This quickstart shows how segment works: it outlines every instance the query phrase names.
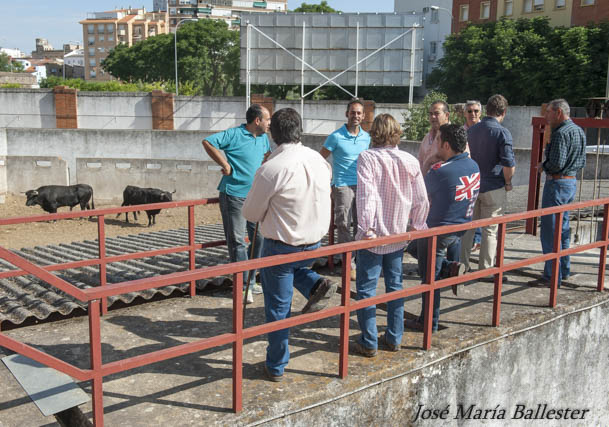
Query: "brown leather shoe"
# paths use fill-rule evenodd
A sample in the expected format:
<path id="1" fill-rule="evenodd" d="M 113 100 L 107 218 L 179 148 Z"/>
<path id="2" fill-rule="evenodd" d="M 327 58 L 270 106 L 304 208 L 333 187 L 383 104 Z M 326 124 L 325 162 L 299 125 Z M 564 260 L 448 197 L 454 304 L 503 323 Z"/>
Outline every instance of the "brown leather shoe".
<path id="1" fill-rule="evenodd" d="M 369 358 L 375 357 L 377 354 L 377 350 L 375 349 L 371 349 L 365 348 L 361 343 L 360 345 L 359 341 L 356 341 L 351 344 L 350 349 L 351 349 L 353 353 Z"/>
<path id="2" fill-rule="evenodd" d="M 322 278 L 319 285 L 314 294 L 312 294 L 304 307 L 303 306 L 302 312 L 303 314 L 309 312 L 316 312 L 321 310 L 325 308 L 328 304 L 329 300 L 336 292 L 337 284 L 328 280 L 329 279 Z"/>
<path id="3" fill-rule="evenodd" d="M 271 373 L 266 365 L 264 365 L 264 372 L 265 376 L 269 381 L 274 382 L 281 382 L 283 379 L 283 375 L 276 375 Z"/>
<path id="4" fill-rule="evenodd" d="M 385 349 L 391 352 L 398 352 L 400 349 L 400 344 L 394 345 L 395 344 L 390 344 L 387 340 L 386 335 L 383 335 L 381 339 L 381 343 L 382 343 Z"/>

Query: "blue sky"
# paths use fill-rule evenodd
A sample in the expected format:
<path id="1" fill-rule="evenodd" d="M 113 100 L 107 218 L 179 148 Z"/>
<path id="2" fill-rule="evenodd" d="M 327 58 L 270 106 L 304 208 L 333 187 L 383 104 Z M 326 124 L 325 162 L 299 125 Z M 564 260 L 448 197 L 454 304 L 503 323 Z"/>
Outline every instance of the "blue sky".
<path id="1" fill-rule="evenodd" d="M 82 41 L 82 27 L 78 22 L 86 18 L 88 12 L 111 10 L 122 7 L 144 7 L 148 10 L 152 10 L 152 0 L 98 0 L 94 1 L 70 0 L 56 0 L 28 1 L 0 0 L 0 47 L 17 48 L 28 54 L 35 49 L 35 38 L 46 38 L 56 49 L 71 41 Z M 331 7 L 344 12 L 393 12 L 394 0 L 378 0 L 373 2 L 361 0 L 327 0 Z M 288 8 L 293 9 L 301 5 L 302 0 L 289 0 Z M 305 3 L 316 4 L 321 0 L 310 0 Z"/>

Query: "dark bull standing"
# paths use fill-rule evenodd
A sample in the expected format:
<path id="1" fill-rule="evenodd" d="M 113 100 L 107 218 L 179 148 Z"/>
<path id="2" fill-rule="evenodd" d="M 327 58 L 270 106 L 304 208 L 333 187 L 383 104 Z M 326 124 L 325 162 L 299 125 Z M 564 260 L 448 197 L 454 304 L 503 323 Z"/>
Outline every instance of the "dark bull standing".
<path id="1" fill-rule="evenodd" d="M 166 202 L 172 201 L 172 195 L 175 191 L 172 193 L 154 188 L 141 188 L 129 185 L 123 190 L 123 202 L 121 206 L 128 206 L 146 204 Z M 148 218 L 148 226 L 155 224 L 155 217 L 162 209 L 156 209 L 154 210 L 146 210 Z M 133 213 L 134 221 L 137 221 L 137 214 L 134 210 Z M 126 221 L 128 224 L 128 212 L 126 212 Z"/>
<path id="2" fill-rule="evenodd" d="M 80 204 L 81 210 L 90 209 L 95 209 L 93 199 L 93 191 L 92 187 L 86 184 L 75 184 L 77 185 L 66 186 L 56 185 L 42 186 L 35 190 L 30 190 L 25 193 L 27 198 L 26 206 L 32 206 L 37 204 L 41 206 L 43 210 L 49 213 L 56 213 L 58 207 L 69 206 L 71 211 L 74 206 Z M 89 205 L 89 199 L 91 202 L 91 208 Z"/>

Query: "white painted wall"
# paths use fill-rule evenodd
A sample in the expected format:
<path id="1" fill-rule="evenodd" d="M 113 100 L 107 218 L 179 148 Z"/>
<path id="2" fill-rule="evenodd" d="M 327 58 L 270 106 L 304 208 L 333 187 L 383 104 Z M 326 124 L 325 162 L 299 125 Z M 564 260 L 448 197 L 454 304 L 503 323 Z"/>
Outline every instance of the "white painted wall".
<path id="1" fill-rule="evenodd" d="M 36 128 L 56 128 L 56 123 L 54 96 L 52 90 L 48 89 L 0 89 L 0 128 L 5 127 Z"/>
<path id="2" fill-rule="evenodd" d="M 77 96 L 78 126 L 82 129 L 152 129 L 152 122 L 151 96 L 149 93 L 107 92 L 79 92 Z"/>

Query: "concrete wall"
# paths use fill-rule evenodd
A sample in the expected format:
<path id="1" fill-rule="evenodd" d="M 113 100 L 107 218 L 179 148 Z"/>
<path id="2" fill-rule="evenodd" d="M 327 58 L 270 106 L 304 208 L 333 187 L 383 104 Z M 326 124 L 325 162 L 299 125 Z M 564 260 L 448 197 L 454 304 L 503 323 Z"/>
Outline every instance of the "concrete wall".
<path id="1" fill-rule="evenodd" d="M 152 129 L 152 114 L 150 93 L 84 92 L 79 91 L 77 95 L 78 117 L 78 126 L 82 129 Z"/>
<path id="2" fill-rule="evenodd" d="M 7 138 L 7 156 L 55 156 L 64 159 L 67 163 L 72 184 L 77 182 L 76 171 L 76 158 L 174 159 L 178 158 L 192 160 L 209 160 L 201 145 L 201 140 L 210 133 L 188 131 L 182 132 L 143 130 L 93 130 L 79 129 L 75 130 L 61 129 L 23 129 L 7 128 L 6 132 Z"/>
<path id="3" fill-rule="evenodd" d="M 21 128 L 56 128 L 55 106 L 53 91 L 50 89 L 0 89 L 0 127 Z"/>
<path id="4" fill-rule="evenodd" d="M 425 361 L 421 362 L 423 368 L 410 372 L 391 371 L 391 378 L 379 381 L 350 393 L 294 413 L 286 413 L 278 406 L 276 416 L 266 420 L 278 422 L 285 426 L 327 425 L 331 419 L 339 426 L 341 420 L 348 420 L 348 425 L 476 426 L 481 425 L 519 426 L 530 425 L 576 426 L 606 425 L 609 415 L 606 395 L 607 389 L 609 346 L 608 312 L 605 304 L 570 314 L 545 324 L 520 331 L 504 331 L 489 335 L 487 342 L 472 346 L 452 354 L 441 348 L 421 354 Z M 517 411 L 521 405 L 534 414 L 539 406 L 549 409 L 588 409 L 584 419 L 555 420 L 523 418 Z M 414 420 L 420 406 L 437 411 L 435 419 Z M 468 418 L 463 416 L 470 405 L 474 405 Z M 439 419 L 439 414 L 446 409 L 445 419 Z M 460 416 L 459 405 L 464 406 Z M 484 418 L 484 410 L 489 411 Z"/>
<path id="5" fill-rule="evenodd" d="M 22 193 L 39 187 L 45 185 L 69 185 L 67 162 L 57 157 L 41 156 L 8 156 L 6 159 L 6 177 L 8 185 L 8 191 L 12 193 Z"/>
<path id="6" fill-rule="evenodd" d="M 96 199 L 122 199 L 123 189 L 128 185 L 158 188 L 171 192 L 177 190 L 173 196 L 174 200 L 200 199 L 200 198 L 217 197 L 217 186 L 222 176 L 220 169 L 214 162 L 208 161 L 180 160 L 168 160 L 88 158 L 77 158 L 76 163 L 76 174 L 77 182 L 90 184 L 94 189 Z"/>
<path id="7" fill-rule="evenodd" d="M 127 161 L 138 160 L 171 162 L 180 159 L 185 161 L 204 162 L 209 160 L 200 143 L 211 132 L 187 131 L 122 130 L 52 129 L 29 129 L 7 128 L 0 130 L 0 157 L 7 156 L 7 167 L 11 169 L 11 158 L 29 158 L 42 159 L 48 157 L 61 158 L 68 170 L 70 183 L 84 182 L 78 174 L 79 168 L 76 159 L 123 159 Z M 514 178 L 514 185 L 528 185 L 528 175 L 530 167 L 530 150 L 516 147 L 515 151 L 517 167 L 517 172 Z M 5 191 L 19 192 L 30 183 L 18 173 L 8 173 Z M 326 135 L 305 135 L 302 143 L 318 151 L 325 140 Z M 596 163 L 596 154 L 589 153 L 585 177 L 593 179 Z M 416 141 L 402 141 L 400 148 L 416 156 L 420 143 Z M 160 188 L 165 188 L 165 183 L 172 183 L 175 178 L 173 165 L 161 169 L 168 172 L 160 181 Z M 179 187 L 188 188 L 187 194 L 198 196 L 199 189 L 183 183 Z M 43 182 L 47 173 L 46 168 L 27 170 L 34 175 L 41 173 Z M 106 192 L 99 189 L 99 196 L 106 194 L 115 196 L 117 188 L 112 187 Z M 604 179 L 609 178 L 609 167 L 599 168 Z M 192 174 L 204 173 L 205 167 L 193 166 Z M 606 164 L 609 159 L 609 154 L 601 154 L 600 165 Z M 0 196 L 2 193 L 2 175 L 0 175 Z M 25 180 L 28 184 L 21 184 Z M 132 181 L 133 185 L 140 185 Z M 153 186 L 147 184 L 141 186 Z"/>
<path id="8" fill-rule="evenodd" d="M 246 102 L 244 97 L 210 97 L 188 96 L 178 96 L 175 100 L 174 125 L 176 130 L 189 130 L 198 131 L 203 130 L 211 132 L 216 132 L 245 123 Z"/>
<path id="9" fill-rule="evenodd" d="M 152 130 L 152 118 L 151 97 L 149 93 L 95 92 L 84 92 L 78 91 L 78 128 L 86 129 Z M 213 133 L 245 123 L 245 97 L 221 97 L 177 96 L 174 103 L 174 130 L 203 131 Z M 0 89 L 0 127 L 21 128 L 56 128 L 54 97 L 51 90 Z M 326 136 L 344 124 L 346 120 L 345 115 L 347 101 L 335 101 L 329 100 L 319 101 L 307 100 L 304 105 L 304 121 L 303 125 L 305 134 Z M 530 148 L 532 135 L 531 118 L 540 114 L 540 107 L 511 106 L 503 124 L 512 132 L 515 147 Z M 407 104 L 377 103 L 376 114 L 388 113 L 403 123 L 402 113 L 408 108 Z M 300 112 L 300 101 L 281 100 L 275 103 L 275 109 L 290 107 Z"/>
<path id="10" fill-rule="evenodd" d="M 0 203 L 5 203 L 5 200 L 8 189 L 7 180 L 6 164 L 7 154 L 7 150 L 6 129 L 0 127 Z"/>

